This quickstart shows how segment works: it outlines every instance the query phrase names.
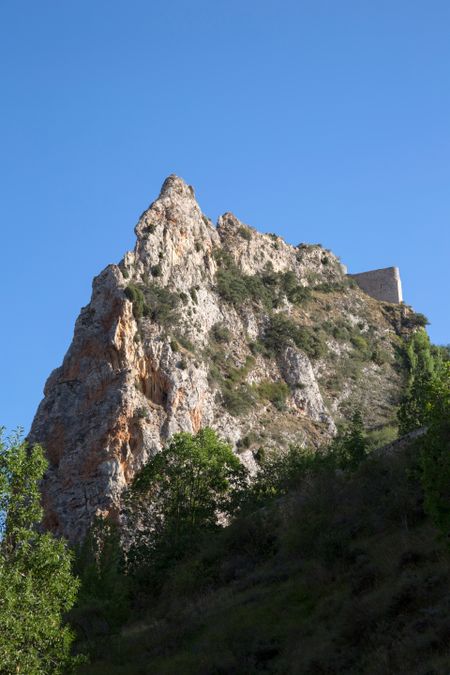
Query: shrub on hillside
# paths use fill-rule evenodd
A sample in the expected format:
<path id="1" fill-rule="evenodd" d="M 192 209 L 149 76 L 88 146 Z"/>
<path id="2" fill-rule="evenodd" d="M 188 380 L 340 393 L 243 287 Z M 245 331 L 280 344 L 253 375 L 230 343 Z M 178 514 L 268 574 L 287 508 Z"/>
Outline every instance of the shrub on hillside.
<path id="1" fill-rule="evenodd" d="M 125 289 L 124 292 L 127 298 L 132 302 L 133 308 L 133 314 L 136 319 L 140 318 L 147 315 L 149 310 L 143 293 L 141 289 L 134 284 L 130 283 Z"/>
<path id="2" fill-rule="evenodd" d="M 254 386 L 260 400 L 261 399 L 269 401 L 278 409 L 283 409 L 286 399 L 290 392 L 288 385 L 283 381 L 274 382 L 269 380 L 265 380 Z"/>
<path id="3" fill-rule="evenodd" d="M 283 314 L 276 314 L 271 317 L 263 338 L 265 344 L 270 351 L 274 353 L 279 353 L 288 346 L 292 342 L 309 356 L 315 359 L 322 357 L 327 352 L 326 344 L 323 335 L 319 330 L 315 330 L 309 326 L 299 326 Z"/>
<path id="4" fill-rule="evenodd" d="M 227 343 L 231 340 L 231 335 L 229 329 L 225 325 L 220 323 L 215 323 L 211 330 L 212 339 L 219 343 Z"/>

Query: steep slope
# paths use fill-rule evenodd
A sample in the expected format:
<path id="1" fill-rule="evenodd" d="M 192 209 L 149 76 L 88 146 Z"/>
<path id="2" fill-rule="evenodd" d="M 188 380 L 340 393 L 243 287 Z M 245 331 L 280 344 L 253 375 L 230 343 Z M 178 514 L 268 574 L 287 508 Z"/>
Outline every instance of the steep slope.
<path id="1" fill-rule="evenodd" d="M 143 214 L 135 229 L 137 239 L 134 251 L 127 253 L 119 265 L 109 265 L 94 281 L 91 302 L 79 314 L 73 340 L 61 367 L 50 375 L 30 433 L 30 441 L 44 444 L 51 464 L 43 486 L 46 526 L 73 541 L 81 539 L 95 514 L 119 516 L 121 492 L 148 457 L 160 450 L 165 440 L 178 430 L 194 431 L 209 424 L 232 443 L 250 469 L 255 469 L 258 448 L 274 445 L 281 448 L 293 443 L 320 445 L 335 432 L 335 424 L 358 404 L 373 427 L 388 422 L 402 386 L 402 375 L 396 355 L 400 337 L 414 327 L 414 315 L 407 307 L 378 302 L 366 295 L 347 277 L 337 257 L 319 245 L 290 246 L 274 234 L 260 234 L 227 212 L 214 228 L 195 200 L 193 189 L 175 175 L 166 179 L 158 199 Z"/>
<path id="2" fill-rule="evenodd" d="M 371 455 L 356 471 L 346 472 L 324 467 L 299 474 L 288 493 L 281 499 L 270 501 L 261 509 L 237 517 L 233 524 L 203 538 L 196 550 L 167 569 L 162 584 L 131 610 L 127 626 L 105 639 L 105 626 L 100 623 L 95 607 L 72 617 L 86 649 L 92 653 L 92 663 L 79 670 L 87 675 L 177 674 L 196 675 L 266 673 L 289 675 L 398 675 L 447 675 L 450 656 L 449 630 L 450 576 L 447 545 L 424 512 L 418 449 L 406 439 Z"/>

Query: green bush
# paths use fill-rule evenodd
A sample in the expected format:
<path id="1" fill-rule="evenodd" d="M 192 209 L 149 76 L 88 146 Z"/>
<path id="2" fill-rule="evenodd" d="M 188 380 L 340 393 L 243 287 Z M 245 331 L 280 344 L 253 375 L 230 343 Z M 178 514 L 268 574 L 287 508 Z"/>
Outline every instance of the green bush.
<path id="1" fill-rule="evenodd" d="M 371 352 L 370 353 L 370 348 L 367 339 L 358 333 L 354 333 L 351 337 L 351 342 L 353 346 L 361 355 L 365 357 L 369 357 Z"/>
<path id="2" fill-rule="evenodd" d="M 288 385 L 283 381 L 274 382 L 269 380 L 263 381 L 254 386 L 259 398 L 265 400 L 267 400 L 274 404 L 275 407 L 282 409 L 290 392 Z"/>
<path id="3" fill-rule="evenodd" d="M 430 323 L 427 317 L 422 313 L 417 313 L 413 312 L 408 319 L 408 325 L 412 327 L 424 327 L 428 325 Z"/>
<path id="4" fill-rule="evenodd" d="M 376 345 L 373 350 L 371 358 L 373 362 L 380 366 L 390 362 L 391 358 L 389 352 L 378 345 Z"/>
<path id="5" fill-rule="evenodd" d="M 212 338 L 219 343 L 227 343 L 231 340 L 231 335 L 229 329 L 221 323 L 217 323 L 212 327 L 211 332 Z"/>
<path id="6" fill-rule="evenodd" d="M 177 333 L 177 340 L 180 345 L 186 350 L 191 352 L 195 352 L 195 347 L 191 341 L 185 336 L 181 334 Z"/>
<path id="7" fill-rule="evenodd" d="M 375 449 L 380 448 L 393 442 L 398 438 L 398 426 L 393 424 L 388 424 L 381 427 L 368 430 L 366 433 L 367 447 L 369 453 Z"/>
<path id="8" fill-rule="evenodd" d="M 276 314 L 271 317 L 263 338 L 268 349 L 274 353 L 279 353 L 292 342 L 309 356 L 314 359 L 324 356 L 327 350 L 325 341 L 322 332 L 309 326 L 300 326 L 284 315 L 280 314 Z"/>
<path id="9" fill-rule="evenodd" d="M 224 361 L 222 365 L 224 369 L 224 376 L 230 381 L 236 383 L 241 383 L 247 376 L 250 371 L 254 366 L 255 360 L 253 356 L 247 356 L 244 365 L 239 367 L 235 367 L 227 360 Z"/>
<path id="10" fill-rule="evenodd" d="M 142 406 L 137 408 L 136 409 L 134 414 L 136 418 L 141 419 L 147 419 L 149 414 L 149 412 L 147 408 Z"/>
<path id="11" fill-rule="evenodd" d="M 251 232 L 249 228 L 244 226 L 241 226 L 238 231 L 239 235 L 244 239 L 248 241 L 250 241 L 252 237 Z"/>
<path id="12" fill-rule="evenodd" d="M 319 291 L 325 293 L 337 292 L 341 292 L 345 291 L 347 287 L 347 283 L 339 282 L 323 282 L 325 283 L 320 283 L 313 286 L 313 291 Z"/>
<path id="13" fill-rule="evenodd" d="M 147 315 L 149 310 L 146 300 L 142 291 L 140 288 L 133 284 L 130 284 L 125 288 L 124 292 L 127 298 L 132 302 L 133 306 L 133 314 L 136 319 L 140 318 Z"/>
<path id="14" fill-rule="evenodd" d="M 311 290 L 299 284 L 295 273 L 291 271 L 275 273 L 268 268 L 262 275 L 244 275 L 227 253 L 222 252 L 215 256 L 221 266 L 216 275 L 216 289 L 221 297 L 238 308 L 245 302 L 254 302 L 263 305 L 267 310 L 279 306 L 284 296 L 293 304 L 301 304 L 307 301 L 311 296 Z"/>
<path id="15" fill-rule="evenodd" d="M 152 266 L 150 271 L 153 277 L 157 277 L 161 276 L 162 272 L 162 268 L 160 263 L 157 264 Z"/>
<path id="16" fill-rule="evenodd" d="M 175 323 L 177 319 L 176 311 L 180 300 L 179 295 L 170 291 L 166 288 L 158 285 L 155 283 L 151 283 L 141 289 L 146 305 L 146 311 L 143 315 L 150 315 L 154 321 L 167 326 Z"/>
<path id="17" fill-rule="evenodd" d="M 253 356 L 258 356 L 256 355 L 260 354 L 264 356 L 271 356 L 270 352 L 264 342 L 260 340 L 256 340 L 248 343 L 248 346 Z"/>
<path id="18" fill-rule="evenodd" d="M 222 298 L 238 308 L 246 302 L 251 301 L 261 303 L 265 306 L 272 307 L 272 298 L 270 293 L 260 278 L 256 276 L 242 275 L 235 265 L 227 269 L 219 269 L 216 276 L 216 284 L 217 291 Z"/>
<path id="19" fill-rule="evenodd" d="M 226 383 L 222 389 L 223 404 L 230 414 L 234 416 L 239 416 L 247 414 L 255 405 L 255 400 L 251 389 L 248 385 L 244 383 L 236 386 Z"/>

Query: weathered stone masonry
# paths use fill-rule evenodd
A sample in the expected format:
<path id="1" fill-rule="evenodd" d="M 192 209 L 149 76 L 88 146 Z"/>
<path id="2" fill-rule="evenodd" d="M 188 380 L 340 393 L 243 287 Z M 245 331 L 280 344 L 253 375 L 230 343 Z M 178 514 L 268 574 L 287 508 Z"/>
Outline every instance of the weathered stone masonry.
<path id="1" fill-rule="evenodd" d="M 378 300 L 394 303 L 401 303 L 403 299 L 401 281 L 398 267 L 390 267 L 388 268 L 380 269 L 357 274 L 353 274 L 347 275 L 353 278 L 361 289 L 370 296 Z"/>

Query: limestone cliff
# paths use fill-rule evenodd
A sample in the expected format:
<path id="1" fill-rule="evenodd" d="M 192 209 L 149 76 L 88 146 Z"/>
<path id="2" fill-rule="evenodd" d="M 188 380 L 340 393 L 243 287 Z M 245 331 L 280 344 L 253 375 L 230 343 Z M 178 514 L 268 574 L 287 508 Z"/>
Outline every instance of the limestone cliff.
<path id="1" fill-rule="evenodd" d="M 110 265 L 94 280 L 91 302 L 82 310 L 76 323 L 73 341 L 61 366 L 50 375 L 30 433 L 30 441 L 43 443 L 51 463 L 43 484 L 46 526 L 74 541 L 81 539 L 95 514 L 118 516 L 121 492 L 149 456 L 159 451 L 166 439 L 179 430 L 194 431 L 209 424 L 231 442 L 250 469 L 255 470 L 260 447 L 284 448 L 293 443 L 320 445 L 335 432 L 335 424 L 358 404 L 374 426 L 384 423 L 399 394 L 403 378 L 395 357 L 399 336 L 413 325 L 413 315 L 408 308 L 382 303 L 367 296 L 346 276 L 336 256 L 318 245 L 289 245 L 276 235 L 259 233 L 228 213 L 220 218 L 216 229 L 197 205 L 193 189 L 176 176 L 168 177 L 157 200 L 143 214 L 135 229 L 137 238 L 134 252 L 128 252 L 119 265 Z"/>

